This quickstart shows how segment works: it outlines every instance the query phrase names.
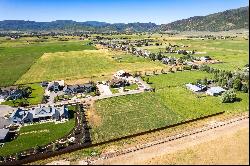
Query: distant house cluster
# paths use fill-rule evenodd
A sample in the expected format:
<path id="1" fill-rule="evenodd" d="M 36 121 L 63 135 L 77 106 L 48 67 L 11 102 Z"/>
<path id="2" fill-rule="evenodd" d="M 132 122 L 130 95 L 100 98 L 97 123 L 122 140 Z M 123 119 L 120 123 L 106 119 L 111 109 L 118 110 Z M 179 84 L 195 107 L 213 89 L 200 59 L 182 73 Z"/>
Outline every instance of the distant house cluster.
<path id="1" fill-rule="evenodd" d="M 69 117 L 68 109 L 66 106 L 63 106 L 59 107 L 36 107 L 29 109 L 25 109 L 19 108 L 11 114 L 10 118 L 11 122 L 19 124 L 31 123 L 35 122 L 39 122 L 42 120 L 57 120 L 68 119 Z"/>

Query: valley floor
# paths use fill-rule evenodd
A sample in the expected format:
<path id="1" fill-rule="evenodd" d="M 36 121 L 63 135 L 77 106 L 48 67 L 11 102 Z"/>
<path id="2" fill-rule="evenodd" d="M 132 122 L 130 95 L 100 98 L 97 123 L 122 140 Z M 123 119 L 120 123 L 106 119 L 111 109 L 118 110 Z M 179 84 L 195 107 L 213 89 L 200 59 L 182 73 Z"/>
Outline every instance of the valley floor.
<path id="1" fill-rule="evenodd" d="M 162 144 L 157 145 L 128 154 L 119 156 L 105 160 L 100 160 L 93 164 L 109 165 L 116 164 L 164 164 L 162 165 L 169 164 L 231 164 L 249 164 L 249 158 L 249 119 L 245 120 L 211 130 L 197 134 L 189 136 L 169 142 Z"/>

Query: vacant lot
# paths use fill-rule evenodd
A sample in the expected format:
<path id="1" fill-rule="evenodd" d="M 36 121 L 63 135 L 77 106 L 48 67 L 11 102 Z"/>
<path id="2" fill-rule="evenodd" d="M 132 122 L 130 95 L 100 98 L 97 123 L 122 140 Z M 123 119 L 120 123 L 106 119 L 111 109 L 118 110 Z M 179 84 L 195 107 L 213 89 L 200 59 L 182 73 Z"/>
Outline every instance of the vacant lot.
<path id="1" fill-rule="evenodd" d="M 95 104 L 95 113 L 98 117 L 99 125 L 94 125 L 93 120 L 90 120 L 92 127 L 92 139 L 94 142 L 98 142 L 132 134 L 176 123 L 177 122 L 183 121 L 223 111 L 229 112 L 242 111 L 248 110 L 248 94 L 240 93 L 237 94 L 242 101 L 228 104 L 221 103 L 219 97 L 206 96 L 197 95 L 186 89 L 183 85 L 193 81 L 196 79 L 212 76 L 204 72 L 191 71 L 193 72 L 181 72 L 149 77 L 152 86 L 156 88 L 156 92 L 149 92 L 140 94 L 118 97 L 97 101 Z"/>
<path id="2" fill-rule="evenodd" d="M 84 78 L 99 77 L 103 75 L 111 76 L 118 70 L 122 69 L 128 71 L 139 71 L 159 69 L 166 67 L 159 62 L 152 62 L 147 59 L 126 54 L 118 52 L 114 52 L 103 49 L 104 50 L 93 50 L 75 51 L 67 52 L 47 53 L 42 56 L 33 66 L 31 66 L 30 70 L 21 77 L 16 83 L 26 83 L 37 82 L 45 80 L 55 80 L 59 79 L 70 80 L 76 80 Z"/>
<path id="3" fill-rule="evenodd" d="M 25 73 L 29 70 L 29 69 L 36 61 L 38 59 L 45 53 L 51 53 L 61 51 L 67 52 L 66 51 L 91 49 L 95 49 L 95 47 L 94 46 L 82 45 L 87 42 L 61 42 L 43 43 L 29 44 L 31 45 L 25 44 L 17 44 L 16 42 L 12 43 L 12 42 L 4 46 L 0 45 L 0 76 L 1 74 L 0 81 L 0 86 L 7 86 L 12 85 Z"/>

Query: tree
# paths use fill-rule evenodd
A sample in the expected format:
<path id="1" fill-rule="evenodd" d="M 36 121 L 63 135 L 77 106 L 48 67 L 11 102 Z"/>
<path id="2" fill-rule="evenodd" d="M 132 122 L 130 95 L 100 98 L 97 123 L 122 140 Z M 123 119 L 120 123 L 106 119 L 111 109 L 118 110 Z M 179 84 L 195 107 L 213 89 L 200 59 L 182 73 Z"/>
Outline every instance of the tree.
<path id="1" fill-rule="evenodd" d="M 146 80 L 146 83 L 149 84 L 149 78 L 147 76 Z"/>
<path id="2" fill-rule="evenodd" d="M 233 88 L 239 91 L 241 90 L 241 88 L 242 84 L 240 79 L 238 78 L 236 78 L 233 82 Z"/>
<path id="3" fill-rule="evenodd" d="M 243 93 L 248 93 L 248 88 L 247 84 L 242 84 L 241 91 L 245 92 Z"/>
<path id="4" fill-rule="evenodd" d="M 236 99 L 236 94 L 234 90 L 235 89 L 231 89 L 227 91 L 222 94 L 221 98 L 221 102 L 224 103 L 234 102 Z"/>
<path id="5" fill-rule="evenodd" d="M 206 85 L 208 84 L 207 79 L 206 77 L 205 77 L 202 82 L 205 86 Z"/>

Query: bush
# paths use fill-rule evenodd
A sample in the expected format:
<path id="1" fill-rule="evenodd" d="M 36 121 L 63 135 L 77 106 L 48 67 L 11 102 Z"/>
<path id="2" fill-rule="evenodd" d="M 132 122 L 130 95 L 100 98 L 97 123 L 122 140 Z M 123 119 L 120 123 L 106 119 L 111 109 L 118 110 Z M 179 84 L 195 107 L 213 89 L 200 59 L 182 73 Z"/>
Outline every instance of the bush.
<path id="1" fill-rule="evenodd" d="M 183 70 L 191 70 L 191 66 L 185 66 L 184 65 Z"/>
<path id="2" fill-rule="evenodd" d="M 221 99 L 222 103 L 227 103 L 234 102 L 236 99 L 236 94 L 234 90 L 232 89 L 231 89 L 227 91 L 222 94 Z"/>
<path id="3" fill-rule="evenodd" d="M 248 93 L 248 88 L 247 84 L 243 84 L 241 88 L 241 91 L 245 92 L 243 93 Z"/>
<path id="4" fill-rule="evenodd" d="M 241 80 L 237 78 L 237 80 L 236 78 L 233 82 L 233 88 L 236 90 L 240 91 L 242 86 Z"/>

